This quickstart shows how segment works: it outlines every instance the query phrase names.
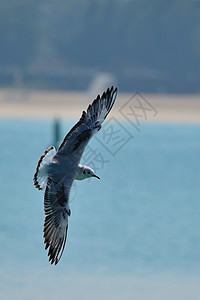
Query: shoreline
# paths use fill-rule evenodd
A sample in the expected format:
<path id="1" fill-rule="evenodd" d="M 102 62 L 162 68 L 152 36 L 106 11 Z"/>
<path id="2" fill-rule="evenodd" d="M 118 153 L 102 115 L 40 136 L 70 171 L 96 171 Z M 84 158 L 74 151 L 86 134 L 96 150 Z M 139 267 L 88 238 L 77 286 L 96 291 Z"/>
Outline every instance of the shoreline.
<path id="1" fill-rule="evenodd" d="M 93 101 L 93 97 L 86 92 L 72 92 L 67 91 L 63 92 L 57 91 L 18 90 L 10 90 L 2 89 L 0 92 L 0 119 L 48 119 L 57 118 L 73 120 L 80 118 L 82 111 L 87 109 L 87 106 Z M 114 118 L 127 120 L 131 118 L 143 118 L 145 122 L 165 123 L 200 124 L 200 95 L 182 95 L 142 94 L 138 93 L 134 94 L 126 93 L 119 93 L 115 104 L 110 114 Z"/>

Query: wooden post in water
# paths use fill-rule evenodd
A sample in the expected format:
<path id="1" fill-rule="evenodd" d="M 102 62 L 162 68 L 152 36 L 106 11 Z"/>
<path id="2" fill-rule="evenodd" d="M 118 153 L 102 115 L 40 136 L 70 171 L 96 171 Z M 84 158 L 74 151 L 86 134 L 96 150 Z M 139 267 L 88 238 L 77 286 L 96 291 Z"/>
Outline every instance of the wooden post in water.
<path id="1" fill-rule="evenodd" d="M 54 118 L 53 129 L 53 145 L 55 146 L 56 150 L 58 149 L 60 141 L 60 130 L 61 132 L 60 126 L 61 128 L 60 123 L 60 121 L 57 117 L 55 120 Z"/>

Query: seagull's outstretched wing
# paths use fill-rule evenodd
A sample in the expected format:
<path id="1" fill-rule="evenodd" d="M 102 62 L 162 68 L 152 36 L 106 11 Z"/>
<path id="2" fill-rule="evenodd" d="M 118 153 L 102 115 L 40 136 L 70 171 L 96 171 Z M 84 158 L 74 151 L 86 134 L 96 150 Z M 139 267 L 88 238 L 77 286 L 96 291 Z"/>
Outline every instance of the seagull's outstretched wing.
<path id="1" fill-rule="evenodd" d="M 67 236 L 68 222 L 68 216 L 70 216 L 70 211 L 68 203 L 69 199 L 69 192 L 72 182 L 71 180 L 68 185 L 62 181 L 56 184 L 52 179 L 48 178 L 48 181 L 46 187 L 44 198 L 44 209 L 45 213 L 44 232 L 44 237 L 46 246 L 45 249 L 49 248 L 48 254 L 51 264 L 57 264 L 62 255 L 65 245 Z"/>
<path id="2" fill-rule="evenodd" d="M 88 105 L 87 112 L 83 111 L 81 118 L 65 137 L 63 142 L 59 148 L 55 156 L 58 161 L 62 156 L 67 157 L 75 163 L 79 163 L 84 150 L 86 146 L 91 138 L 101 127 L 101 125 L 107 116 L 111 109 L 115 101 L 117 94 L 117 88 L 110 87 L 112 88 L 108 88 L 107 91 L 103 93 L 101 97 L 98 95 L 91 105 Z"/>

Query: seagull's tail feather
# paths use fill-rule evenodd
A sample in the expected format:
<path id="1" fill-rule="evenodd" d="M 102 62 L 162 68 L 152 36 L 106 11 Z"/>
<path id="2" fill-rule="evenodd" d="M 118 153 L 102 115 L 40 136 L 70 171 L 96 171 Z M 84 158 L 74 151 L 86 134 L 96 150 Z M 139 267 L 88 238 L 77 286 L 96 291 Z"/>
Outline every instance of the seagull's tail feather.
<path id="1" fill-rule="evenodd" d="M 43 155 L 40 158 L 37 165 L 33 180 L 34 182 L 34 186 L 39 190 L 41 190 L 45 188 L 47 183 L 48 178 L 47 169 L 48 164 L 51 163 L 53 158 L 56 153 L 56 149 L 52 146 L 47 150 L 45 150 Z"/>

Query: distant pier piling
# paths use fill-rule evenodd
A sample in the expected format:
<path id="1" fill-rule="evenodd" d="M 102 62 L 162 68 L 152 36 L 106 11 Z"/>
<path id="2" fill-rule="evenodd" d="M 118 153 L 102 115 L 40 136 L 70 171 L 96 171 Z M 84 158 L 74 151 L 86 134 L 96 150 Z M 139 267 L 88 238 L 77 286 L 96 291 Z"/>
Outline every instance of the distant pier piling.
<path id="1" fill-rule="evenodd" d="M 58 149 L 60 141 L 61 131 L 61 124 L 60 119 L 56 118 L 55 120 L 54 118 L 53 127 L 53 145 L 54 145 L 56 149 Z"/>

